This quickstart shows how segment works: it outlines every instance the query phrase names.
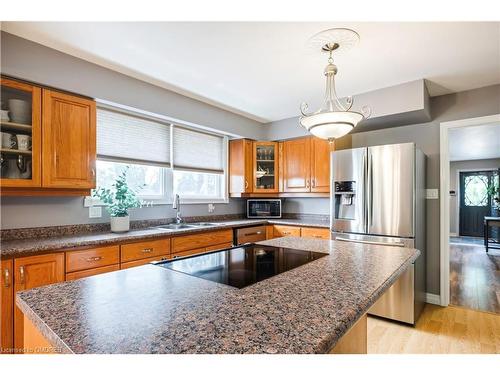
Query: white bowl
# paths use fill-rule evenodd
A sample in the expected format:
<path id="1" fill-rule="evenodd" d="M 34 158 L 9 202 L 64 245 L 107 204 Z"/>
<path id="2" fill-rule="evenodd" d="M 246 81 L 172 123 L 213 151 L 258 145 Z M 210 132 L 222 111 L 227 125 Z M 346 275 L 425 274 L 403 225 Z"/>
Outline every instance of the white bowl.
<path id="1" fill-rule="evenodd" d="M 18 99 L 9 99 L 8 102 L 9 109 L 12 121 L 20 123 L 31 123 L 31 103 L 27 101 Z"/>

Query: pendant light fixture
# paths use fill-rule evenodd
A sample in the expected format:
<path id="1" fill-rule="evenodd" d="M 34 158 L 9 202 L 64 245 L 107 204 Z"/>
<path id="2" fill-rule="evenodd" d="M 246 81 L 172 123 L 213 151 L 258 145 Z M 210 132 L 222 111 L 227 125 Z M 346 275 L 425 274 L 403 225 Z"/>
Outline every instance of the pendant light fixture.
<path id="1" fill-rule="evenodd" d="M 301 104 L 301 111 L 300 124 L 313 135 L 320 138 L 329 140 L 330 142 L 347 134 L 362 121 L 369 117 L 370 113 L 370 109 L 366 106 L 362 108 L 360 112 L 352 111 L 353 98 L 348 96 L 344 103 L 338 98 L 335 87 L 335 76 L 338 70 L 334 63 L 333 54 L 343 52 L 354 46 L 359 40 L 359 35 L 353 30 L 342 28 L 334 28 L 319 33 L 315 35 L 309 40 L 308 44 L 310 48 L 321 51 L 328 54 L 328 64 L 323 71 L 326 78 L 326 88 L 324 102 L 323 106 L 317 112 L 307 113 L 309 107 L 306 102 Z"/>

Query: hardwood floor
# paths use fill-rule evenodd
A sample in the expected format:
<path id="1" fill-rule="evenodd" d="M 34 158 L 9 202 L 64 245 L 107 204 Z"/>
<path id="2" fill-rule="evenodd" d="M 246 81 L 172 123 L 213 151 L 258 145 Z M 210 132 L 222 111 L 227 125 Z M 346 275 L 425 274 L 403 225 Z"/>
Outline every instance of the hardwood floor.
<path id="1" fill-rule="evenodd" d="M 500 315 L 500 250 L 491 250 L 486 254 L 484 246 L 475 243 L 473 238 L 468 244 L 464 239 L 460 244 L 454 238 L 454 243 L 450 243 L 450 304 L 465 307 L 477 310 L 493 312 Z"/>
<path id="2" fill-rule="evenodd" d="M 500 315 L 486 312 L 476 311 L 454 306 L 444 307 L 427 304 L 415 328 L 378 318 L 368 316 L 368 354 L 457 354 L 500 353 Z"/>

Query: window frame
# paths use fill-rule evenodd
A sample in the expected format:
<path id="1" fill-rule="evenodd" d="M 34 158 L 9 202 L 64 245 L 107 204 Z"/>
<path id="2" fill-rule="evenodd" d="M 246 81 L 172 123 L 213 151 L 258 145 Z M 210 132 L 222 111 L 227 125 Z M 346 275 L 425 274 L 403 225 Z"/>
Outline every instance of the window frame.
<path id="1" fill-rule="evenodd" d="M 173 157 L 173 128 L 177 126 L 189 128 L 223 137 L 223 148 L 222 152 L 223 162 L 223 172 L 221 175 L 221 188 L 222 192 L 220 197 L 211 199 L 207 197 L 184 198 L 180 195 L 181 204 L 229 204 L 229 137 L 225 134 L 209 130 L 205 127 L 201 126 L 198 127 L 194 124 L 184 125 L 181 121 L 175 122 L 151 113 L 145 113 L 139 110 L 135 111 L 129 108 L 125 109 L 120 106 L 113 106 L 105 103 L 101 106 L 98 102 L 98 106 L 105 110 L 113 110 L 118 111 L 125 115 L 141 117 L 145 119 L 154 120 L 164 122 L 170 127 L 170 151 L 171 155 L 169 167 L 160 167 L 162 172 L 162 181 L 165 191 L 162 199 L 155 196 L 140 196 L 139 194 L 140 199 L 153 206 L 158 205 L 171 205 L 173 202 L 173 174 L 175 169 Z M 137 164 L 141 164 L 149 166 L 159 166 L 154 163 L 149 164 L 144 161 L 138 163 L 131 159 L 114 159 L 110 157 L 101 157 L 97 156 L 97 160 L 119 163 Z M 90 196 L 84 197 L 84 207 L 99 206 L 104 206 L 104 203 L 97 198 Z M 199 173 L 204 173 L 200 169 Z M 197 173 L 194 169 L 193 173 Z"/>

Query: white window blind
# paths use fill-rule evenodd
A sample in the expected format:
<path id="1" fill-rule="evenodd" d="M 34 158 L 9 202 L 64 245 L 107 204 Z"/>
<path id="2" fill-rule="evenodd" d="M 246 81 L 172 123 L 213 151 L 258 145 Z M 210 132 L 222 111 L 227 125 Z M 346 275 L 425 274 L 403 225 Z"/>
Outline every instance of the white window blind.
<path id="1" fill-rule="evenodd" d="M 100 158 L 119 161 L 126 161 L 153 164 L 166 167 L 170 167 L 170 125 L 158 122 L 145 118 L 105 109 L 99 108 L 97 111 L 97 153 Z"/>
<path id="2" fill-rule="evenodd" d="M 206 133 L 177 126 L 174 125 L 173 132 L 173 163 L 174 169 L 183 170 L 187 170 L 211 173 L 224 173 L 224 137 L 218 135 Z"/>

